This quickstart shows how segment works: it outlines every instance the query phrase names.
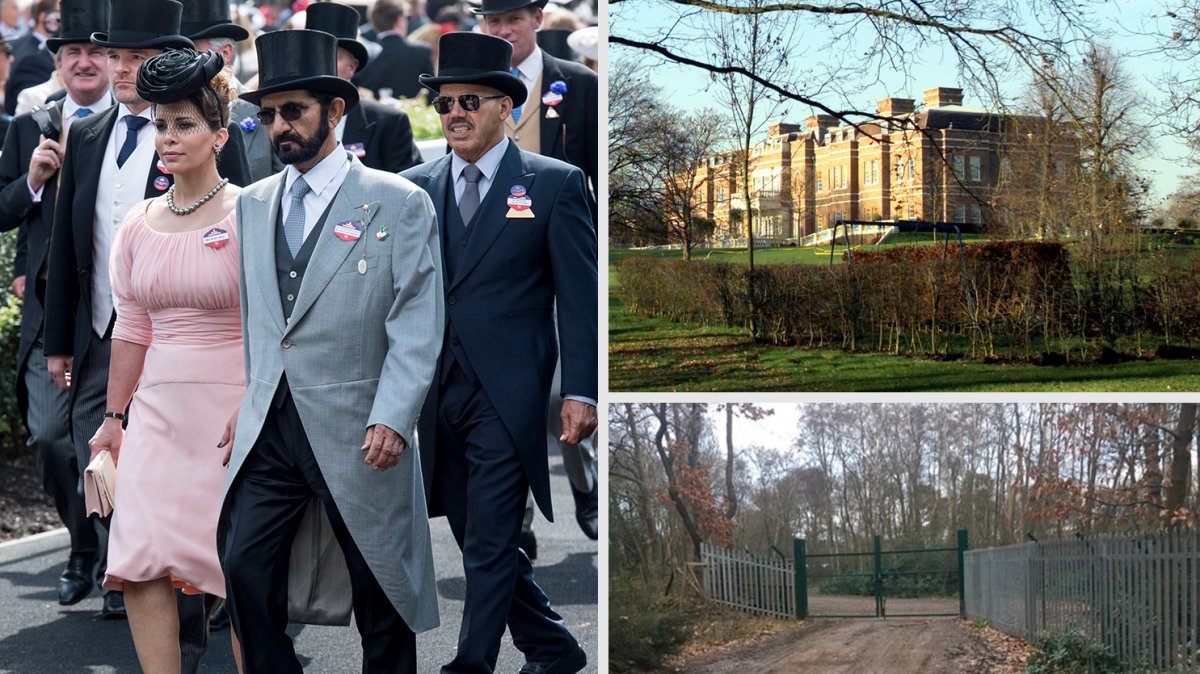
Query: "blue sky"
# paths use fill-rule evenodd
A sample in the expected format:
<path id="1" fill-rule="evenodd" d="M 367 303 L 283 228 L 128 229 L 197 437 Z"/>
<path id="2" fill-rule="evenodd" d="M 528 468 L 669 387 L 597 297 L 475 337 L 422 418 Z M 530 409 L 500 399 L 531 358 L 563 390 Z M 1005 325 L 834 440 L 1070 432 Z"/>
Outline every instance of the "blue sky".
<path id="1" fill-rule="evenodd" d="M 873 111 L 876 100 L 890 96 L 920 100 L 922 90 L 936 85 L 965 88 L 965 106 L 990 107 L 989 102 L 958 71 L 954 55 L 940 45 L 929 45 L 912 53 L 912 58 L 903 64 L 882 64 L 868 76 L 860 75 L 820 87 L 820 100 L 834 106 Z M 1099 0 L 1089 9 L 1087 24 L 1115 51 L 1125 55 L 1124 67 L 1139 98 L 1158 102 L 1162 96 L 1154 80 L 1169 70 L 1180 66 L 1153 52 L 1150 35 L 1165 29 L 1162 0 Z M 691 56 L 703 55 L 705 40 L 713 33 L 703 12 L 687 10 L 660 0 L 625 0 L 609 7 L 610 34 L 643 38 L 668 26 L 679 39 L 673 47 L 689 50 Z M 1152 124 L 1136 162 L 1152 186 L 1152 203 L 1157 203 L 1178 188 L 1183 177 L 1196 173 L 1198 168 L 1189 162 L 1185 143 Z M 794 70 L 814 76 L 806 81 L 828 81 L 828 75 L 856 67 L 872 47 L 860 34 L 838 42 L 834 51 L 822 49 L 830 42 L 830 33 L 808 20 L 795 41 L 803 56 Z M 710 90 L 708 73 L 652 58 L 644 61 L 673 104 L 687 109 L 720 108 L 715 86 Z M 1027 76 L 1015 65 L 1003 79 L 1002 95 L 1011 102 L 1026 88 Z M 815 111 L 802 103 L 786 103 L 777 118 L 798 123 Z M 1031 20 L 1021 27 L 1041 36 L 1057 32 L 1057 27 L 1036 25 Z M 611 54 L 614 59 L 634 52 L 613 44 Z M 1155 122 L 1154 110 L 1147 109 L 1141 116 L 1143 122 Z M 811 65 L 818 60 L 826 64 L 820 67 Z M 1189 66 L 1200 70 L 1200 61 Z"/>

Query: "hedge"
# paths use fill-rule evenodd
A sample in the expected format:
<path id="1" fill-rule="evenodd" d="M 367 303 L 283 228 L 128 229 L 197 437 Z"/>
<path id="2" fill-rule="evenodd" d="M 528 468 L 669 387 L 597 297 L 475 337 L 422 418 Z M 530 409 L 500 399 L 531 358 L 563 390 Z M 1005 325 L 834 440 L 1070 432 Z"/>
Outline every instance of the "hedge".
<path id="1" fill-rule="evenodd" d="M 755 339 L 773 344 L 934 356 L 1023 359 L 1027 358 L 1078 359 L 1094 355 L 1099 348 L 1121 345 L 1142 354 L 1163 346 L 1191 345 L 1200 340 L 1200 274 L 1196 262 L 1154 258 L 1140 264 L 1090 266 L 1074 262 L 1063 244 L 1026 242 L 987 242 L 958 247 L 904 247 L 855 253 L 848 265 L 766 265 L 755 269 Z M 632 257 L 619 262 L 622 302 L 636 314 L 684 322 L 742 327 L 750 324 L 746 268 L 722 263 Z"/>

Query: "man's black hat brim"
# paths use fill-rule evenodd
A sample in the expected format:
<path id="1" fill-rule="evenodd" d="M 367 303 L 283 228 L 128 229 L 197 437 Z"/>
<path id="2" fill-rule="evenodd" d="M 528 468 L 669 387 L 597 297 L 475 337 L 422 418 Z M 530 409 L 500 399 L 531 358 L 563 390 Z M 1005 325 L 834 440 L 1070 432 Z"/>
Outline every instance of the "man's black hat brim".
<path id="1" fill-rule="evenodd" d="M 440 86 L 447 84 L 477 84 L 495 89 L 512 99 L 514 108 L 523 105 L 528 97 L 528 91 L 524 83 L 518 78 L 510 73 L 504 72 L 476 72 L 462 75 L 444 74 L 437 76 L 423 74 L 419 76 L 419 82 L 424 86 L 440 93 Z"/>
<path id="2" fill-rule="evenodd" d="M 268 94 L 285 91 L 306 91 L 331 95 L 344 99 L 346 103 L 346 111 L 354 108 L 359 102 L 359 91 L 353 84 L 334 75 L 322 75 L 320 76 L 305 76 L 284 80 L 276 80 L 269 85 L 258 90 L 244 92 L 238 97 L 260 107 L 262 97 Z"/>
<path id="3" fill-rule="evenodd" d="M 142 49 L 194 48 L 194 45 L 190 39 L 181 35 L 158 35 L 139 32 L 115 31 L 111 33 L 103 32 L 92 33 L 90 41 L 94 44 L 107 48 Z"/>

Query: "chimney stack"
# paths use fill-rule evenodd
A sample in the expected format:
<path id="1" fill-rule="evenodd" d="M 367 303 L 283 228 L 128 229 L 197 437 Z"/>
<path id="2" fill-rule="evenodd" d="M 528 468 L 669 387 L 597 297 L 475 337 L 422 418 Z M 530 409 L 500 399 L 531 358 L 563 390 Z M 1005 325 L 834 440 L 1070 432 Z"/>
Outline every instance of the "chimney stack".
<path id="1" fill-rule="evenodd" d="M 948 106 L 961 106 L 963 99 L 963 90 L 959 88 L 941 87 L 934 87 L 923 91 L 924 104 L 928 108 L 938 108 Z"/>
<path id="2" fill-rule="evenodd" d="M 877 111 L 881 116 L 890 117 L 896 117 L 905 115 L 914 111 L 914 100 L 901 98 L 889 98 L 878 101 L 877 106 Z"/>

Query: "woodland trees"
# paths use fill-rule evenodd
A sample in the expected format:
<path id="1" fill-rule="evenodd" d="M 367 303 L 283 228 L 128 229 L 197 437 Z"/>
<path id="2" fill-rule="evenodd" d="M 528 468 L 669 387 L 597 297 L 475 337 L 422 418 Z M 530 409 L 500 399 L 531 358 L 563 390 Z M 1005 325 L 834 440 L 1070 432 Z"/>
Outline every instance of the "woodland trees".
<path id="1" fill-rule="evenodd" d="M 763 447 L 739 439 L 766 411 L 756 407 L 653 403 L 610 406 L 610 558 L 614 574 L 640 574 L 646 581 L 665 577 L 695 561 L 700 541 L 768 554 L 790 550 L 793 537 L 802 537 L 833 552 L 866 548 L 873 534 L 902 545 L 945 544 L 959 528 L 969 529 L 973 548 L 1088 533 L 1194 525 L 1200 501 L 1191 461 L 1196 431 L 1196 404 L 829 404 L 776 407 L 776 413 L 796 419 L 791 447 Z"/>

